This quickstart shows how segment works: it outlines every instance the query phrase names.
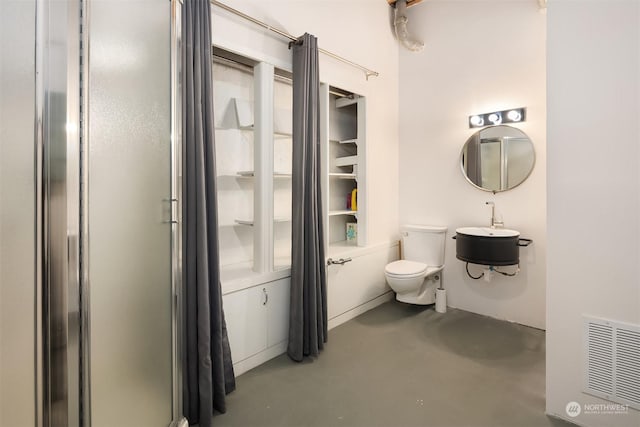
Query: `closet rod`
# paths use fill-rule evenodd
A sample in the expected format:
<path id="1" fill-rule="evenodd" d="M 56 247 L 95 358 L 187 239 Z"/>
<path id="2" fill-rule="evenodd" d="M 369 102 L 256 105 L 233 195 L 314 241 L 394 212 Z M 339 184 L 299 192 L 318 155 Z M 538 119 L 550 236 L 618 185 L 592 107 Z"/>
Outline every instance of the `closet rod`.
<path id="1" fill-rule="evenodd" d="M 216 0 L 210 0 L 211 4 L 227 11 L 240 17 L 264 28 L 290 40 L 294 41 L 298 39 L 287 32 L 271 26 L 257 19 L 243 13 L 227 5 Z M 364 72 L 367 80 L 372 76 L 377 77 L 379 73 L 331 52 L 321 48 L 317 49 L 325 55 L 352 66 L 359 69 Z"/>
<path id="2" fill-rule="evenodd" d="M 253 68 L 249 66 L 213 53 L 213 62 L 238 70 L 249 73 L 253 73 Z M 275 73 L 274 79 L 283 83 L 291 85 L 293 82 L 292 78 L 276 74 Z M 330 89 L 329 93 L 341 98 L 353 96 L 347 93 L 339 92 Z"/>

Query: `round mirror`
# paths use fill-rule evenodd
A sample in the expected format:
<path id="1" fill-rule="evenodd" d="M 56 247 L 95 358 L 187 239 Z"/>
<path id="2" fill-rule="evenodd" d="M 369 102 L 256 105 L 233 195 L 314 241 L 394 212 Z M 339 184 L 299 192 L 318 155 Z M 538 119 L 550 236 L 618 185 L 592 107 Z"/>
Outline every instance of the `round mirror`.
<path id="1" fill-rule="evenodd" d="M 478 131 L 467 140 L 461 152 L 461 168 L 464 175 L 471 184 L 485 191 L 497 192 L 509 190 L 524 182 L 533 169 L 535 161 L 535 153 L 533 145 L 529 137 L 519 129 L 510 126 L 501 125 L 487 127 Z"/>

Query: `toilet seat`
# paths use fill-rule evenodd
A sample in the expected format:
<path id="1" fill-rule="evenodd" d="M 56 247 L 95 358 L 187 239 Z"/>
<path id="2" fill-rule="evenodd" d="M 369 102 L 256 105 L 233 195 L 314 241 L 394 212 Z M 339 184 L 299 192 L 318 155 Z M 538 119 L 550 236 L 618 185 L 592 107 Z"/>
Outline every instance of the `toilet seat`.
<path id="1" fill-rule="evenodd" d="M 412 278 L 422 276 L 424 276 L 428 268 L 426 264 L 418 262 L 405 260 L 400 260 L 389 263 L 385 268 L 385 274 L 391 277 L 404 278 Z"/>

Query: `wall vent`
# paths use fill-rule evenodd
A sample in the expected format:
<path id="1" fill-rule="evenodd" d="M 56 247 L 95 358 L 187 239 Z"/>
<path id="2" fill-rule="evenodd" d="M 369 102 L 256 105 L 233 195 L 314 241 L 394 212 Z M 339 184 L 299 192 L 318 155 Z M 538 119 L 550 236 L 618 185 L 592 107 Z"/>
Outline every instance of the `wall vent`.
<path id="1" fill-rule="evenodd" d="M 584 316 L 585 338 L 586 346 L 584 392 L 615 402 L 628 405 L 633 408 L 640 409 L 640 326 L 593 317 Z"/>

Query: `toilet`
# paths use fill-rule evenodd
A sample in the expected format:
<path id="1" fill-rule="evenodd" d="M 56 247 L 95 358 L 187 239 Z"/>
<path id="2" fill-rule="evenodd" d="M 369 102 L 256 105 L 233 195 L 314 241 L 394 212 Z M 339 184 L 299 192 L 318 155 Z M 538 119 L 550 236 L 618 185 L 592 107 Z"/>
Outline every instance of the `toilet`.
<path id="1" fill-rule="evenodd" d="M 396 294 L 396 300 L 407 303 L 421 305 L 435 304 L 436 289 L 441 287 L 442 271 L 444 264 L 445 251 L 446 227 L 419 225 L 401 225 L 402 254 L 403 259 L 389 263 L 385 268 L 386 281 Z"/>

